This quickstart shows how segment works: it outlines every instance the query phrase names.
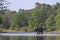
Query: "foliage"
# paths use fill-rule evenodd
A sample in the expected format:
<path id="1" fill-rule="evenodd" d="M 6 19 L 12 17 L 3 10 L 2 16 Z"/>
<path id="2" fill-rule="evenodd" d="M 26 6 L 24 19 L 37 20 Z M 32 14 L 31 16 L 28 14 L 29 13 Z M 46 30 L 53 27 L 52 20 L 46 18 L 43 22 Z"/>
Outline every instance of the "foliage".
<path id="1" fill-rule="evenodd" d="M 8 30 L 6 29 L 10 30 L 21 31 L 26 32 L 24 31 L 28 32 L 26 31 L 30 32 L 34 32 L 34 30 L 38 27 L 43 27 L 44 31 L 51 31 L 60 30 L 60 3 L 58 3 L 54 5 L 50 6 L 52 5 L 46 4 L 42 4 L 37 2 L 35 5 L 36 5 L 35 8 L 33 8 L 29 10 L 20 9 L 18 12 L 9 10 L 7 8 L 4 12 L 3 10 L 4 13 L 3 14 L 1 9 L 0 12 L 0 22 L 1 26 L 0 24 L 1 28 Z"/>

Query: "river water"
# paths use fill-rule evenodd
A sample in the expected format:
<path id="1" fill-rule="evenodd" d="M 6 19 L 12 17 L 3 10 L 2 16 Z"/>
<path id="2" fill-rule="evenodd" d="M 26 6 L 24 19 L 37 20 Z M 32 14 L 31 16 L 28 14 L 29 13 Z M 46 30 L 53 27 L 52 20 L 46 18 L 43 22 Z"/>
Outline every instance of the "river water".
<path id="1" fill-rule="evenodd" d="M 24 34 L 20 33 L 0 33 L 0 40 L 60 40 L 60 34 L 41 34 L 29 33 L 22 33 Z"/>

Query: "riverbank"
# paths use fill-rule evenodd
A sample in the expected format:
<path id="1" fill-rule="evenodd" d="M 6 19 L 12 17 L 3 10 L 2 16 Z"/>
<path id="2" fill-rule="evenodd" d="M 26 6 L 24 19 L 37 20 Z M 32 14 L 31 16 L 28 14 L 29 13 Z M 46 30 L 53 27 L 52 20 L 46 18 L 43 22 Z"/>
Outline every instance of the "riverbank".
<path id="1" fill-rule="evenodd" d="M 60 31 L 54 31 L 48 32 L 44 31 L 43 34 L 60 34 Z M 4 33 L 13 32 L 19 32 L 21 31 L 11 30 L 4 30 L 0 31 L 0 33 Z"/>
<path id="2" fill-rule="evenodd" d="M 0 32 L 5 32 L 3 33 L 8 32 L 18 32 L 14 30 L 3 30 L 1 31 Z"/>
<path id="3" fill-rule="evenodd" d="M 50 32 L 43 32 L 43 34 L 60 34 L 60 31 L 52 31 Z"/>

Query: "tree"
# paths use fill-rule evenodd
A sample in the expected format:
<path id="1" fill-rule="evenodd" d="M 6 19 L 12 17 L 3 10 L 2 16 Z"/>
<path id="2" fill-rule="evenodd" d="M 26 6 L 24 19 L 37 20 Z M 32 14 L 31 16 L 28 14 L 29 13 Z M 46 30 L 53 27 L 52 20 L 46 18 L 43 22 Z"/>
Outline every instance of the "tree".
<path id="1" fill-rule="evenodd" d="M 6 9 L 9 3 L 8 2 L 4 0 L 0 0 L 0 10 L 2 10 Z"/>
<path id="2" fill-rule="evenodd" d="M 10 3 L 4 0 L 0 0 L 0 11 L 3 15 L 7 9 L 7 7 L 8 7 Z"/>
<path id="3" fill-rule="evenodd" d="M 60 30 L 60 4 L 58 4 L 60 3 L 56 4 L 57 10 L 56 8 L 57 16 L 55 18 L 56 22 L 56 26 L 57 30 Z"/>
<path id="4" fill-rule="evenodd" d="M 56 22 L 55 17 L 57 15 L 52 14 L 52 15 L 48 17 L 46 21 L 45 20 L 46 28 L 47 28 L 46 31 L 52 31 L 56 30 L 55 27 L 56 29 L 55 24 Z"/>
<path id="5" fill-rule="evenodd" d="M 13 16 L 15 13 L 16 12 L 8 10 L 6 11 L 5 12 L 5 13 L 2 19 L 3 19 L 3 28 L 8 29 L 9 29 L 9 28 L 11 24 L 11 20 Z"/>
<path id="6" fill-rule="evenodd" d="M 19 30 L 17 29 L 21 28 L 29 26 L 28 25 L 28 24 L 31 14 L 28 10 L 20 10 L 18 13 L 14 14 L 13 18 L 12 18 L 10 30 L 11 29 Z"/>
<path id="7" fill-rule="evenodd" d="M 0 16 L 0 26 L 2 23 L 2 18 Z"/>
<path id="8" fill-rule="evenodd" d="M 52 11 L 52 9 L 50 5 L 46 4 L 42 4 L 38 5 L 35 9 L 36 11 L 36 15 L 35 13 L 36 17 L 36 21 L 37 25 L 41 27 L 45 27 L 45 22 L 48 17 L 52 14 L 53 14 Z"/>

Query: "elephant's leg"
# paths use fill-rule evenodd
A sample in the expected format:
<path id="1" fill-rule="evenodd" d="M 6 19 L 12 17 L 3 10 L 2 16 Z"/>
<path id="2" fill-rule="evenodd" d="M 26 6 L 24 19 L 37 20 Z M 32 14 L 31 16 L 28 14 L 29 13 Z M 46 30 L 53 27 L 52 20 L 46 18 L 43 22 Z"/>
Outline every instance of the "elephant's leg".
<path id="1" fill-rule="evenodd" d="M 41 34 L 43 34 L 43 31 L 41 31 Z"/>
<path id="2" fill-rule="evenodd" d="M 37 32 L 37 34 L 40 34 L 40 32 Z"/>

